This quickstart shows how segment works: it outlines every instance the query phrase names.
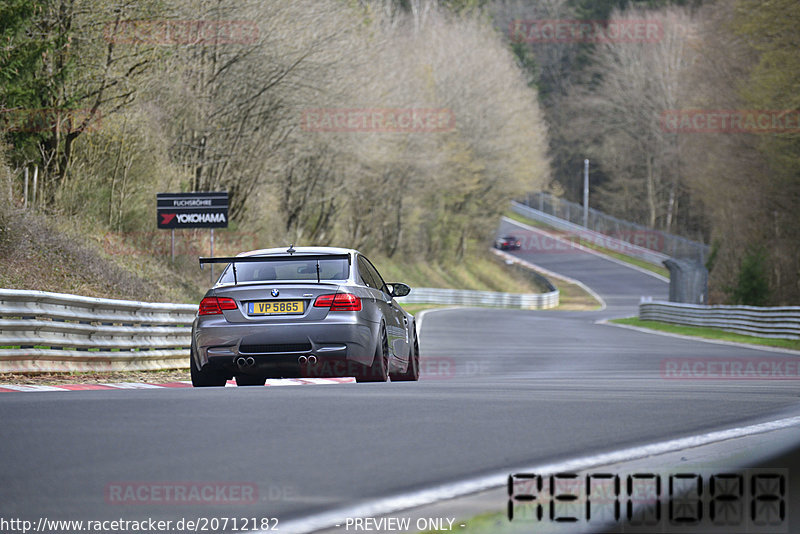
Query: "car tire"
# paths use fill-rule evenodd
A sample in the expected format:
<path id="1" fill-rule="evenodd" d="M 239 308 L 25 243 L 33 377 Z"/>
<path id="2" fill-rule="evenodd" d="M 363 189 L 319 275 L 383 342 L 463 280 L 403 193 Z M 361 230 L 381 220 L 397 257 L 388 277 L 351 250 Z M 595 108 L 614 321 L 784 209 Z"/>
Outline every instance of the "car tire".
<path id="1" fill-rule="evenodd" d="M 205 368 L 197 370 L 194 356 L 195 352 L 194 346 L 192 344 L 190 359 L 190 367 L 191 379 L 193 387 L 220 387 L 225 386 L 228 378 L 224 372 L 206 367 Z"/>
<path id="2" fill-rule="evenodd" d="M 411 352 L 406 372 L 391 376 L 392 381 L 416 381 L 419 379 L 420 369 L 420 360 L 418 340 L 415 333 Z"/>
<path id="3" fill-rule="evenodd" d="M 238 387 L 247 386 L 265 386 L 266 377 L 264 376 L 242 375 L 236 375 L 235 378 Z"/>
<path id="4" fill-rule="evenodd" d="M 381 323 L 380 336 L 376 348 L 372 364 L 365 369 L 361 376 L 356 377 L 357 382 L 385 382 L 389 379 L 388 370 L 388 341 L 385 326 Z"/>

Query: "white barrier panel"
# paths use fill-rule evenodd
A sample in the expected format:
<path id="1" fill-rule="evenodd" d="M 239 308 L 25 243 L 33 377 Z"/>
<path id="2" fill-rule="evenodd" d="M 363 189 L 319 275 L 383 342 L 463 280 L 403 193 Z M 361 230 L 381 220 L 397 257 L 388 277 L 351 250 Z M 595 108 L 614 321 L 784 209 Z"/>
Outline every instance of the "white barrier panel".
<path id="1" fill-rule="evenodd" d="M 519 294 L 484 291 L 463 290 L 432 288 L 413 288 L 409 295 L 398 299 L 401 303 L 429 303 L 474 306 L 488 306 L 527 309 L 544 309 L 556 307 L 559 303 L 559 290 L 541 294 Z"/>

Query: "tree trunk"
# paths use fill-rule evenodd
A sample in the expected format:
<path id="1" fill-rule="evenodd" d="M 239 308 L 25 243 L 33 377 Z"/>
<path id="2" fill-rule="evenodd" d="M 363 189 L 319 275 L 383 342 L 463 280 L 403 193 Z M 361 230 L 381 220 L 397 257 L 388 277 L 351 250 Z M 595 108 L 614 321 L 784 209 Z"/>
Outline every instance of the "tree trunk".
<path id="1" fill-rule="evenodd" d="M 656 201 L 655 182 L 653 157 L 648 155 L 646 159 L 647 163 L 647 180 L 646 184 L 647 190 L 647 199 L 649 215 L 649 225 L 651 228 L 655 228 L 656 220 L 657 216 L 656 211 Z"/>

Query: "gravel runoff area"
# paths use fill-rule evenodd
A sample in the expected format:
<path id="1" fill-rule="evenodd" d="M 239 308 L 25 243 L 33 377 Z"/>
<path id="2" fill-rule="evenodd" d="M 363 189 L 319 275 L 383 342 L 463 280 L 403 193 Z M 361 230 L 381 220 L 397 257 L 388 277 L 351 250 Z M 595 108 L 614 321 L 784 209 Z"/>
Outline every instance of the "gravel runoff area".
<path id="1" fill-rule="evenodd" d="M 49 385 L 72 384 L 78 383 L 85 384 L 131 382 L 150 383 L 165 383 L 191 380 L 190 371 L 186 369 L 179 369 L 152 371 L 130 371 L 96 372 L 54 373 L 0 373 L 0 384 L 33 385 Z"/>

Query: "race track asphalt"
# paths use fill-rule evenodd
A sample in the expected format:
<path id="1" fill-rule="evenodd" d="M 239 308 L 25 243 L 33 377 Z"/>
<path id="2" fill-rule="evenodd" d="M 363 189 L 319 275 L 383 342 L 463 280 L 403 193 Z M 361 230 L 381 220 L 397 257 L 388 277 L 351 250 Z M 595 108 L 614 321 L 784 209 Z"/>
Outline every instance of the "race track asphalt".
<path id="1" fill-rule="evenodd" d="M 600 318 L 633 314 L 641 296 L 666 297 L 667 283 L 581 250 L 521 250 L 515 255 L 587 283 L 609 303 L 603 312 L 530 311 L 470 308 L 428 312 L 420 332 L 424 378 L 417 383 L 359 384 L 253 388 L 181 389 L 12 393 L 0 395 L 0 518 L 101 519 L 275 517 L 285 521 L 441 484 L 546 462 L 583 456 L 800 414 L 800 383 L 796 380 L 682 380 L 664 376 L 665 363 L 678 358 L 797 359 L 794 355 L 658 336 L 595 323 Z M 167 503 L 149 498 L 135 504 L 120 504 L 109 498 L 109 487 L 178 485 L 188 483 L 256 488 L 254 503 L 225 502 L 223 495 L 203 504 Z M 503 226 L 498 233 L 521 231 Z"/>

